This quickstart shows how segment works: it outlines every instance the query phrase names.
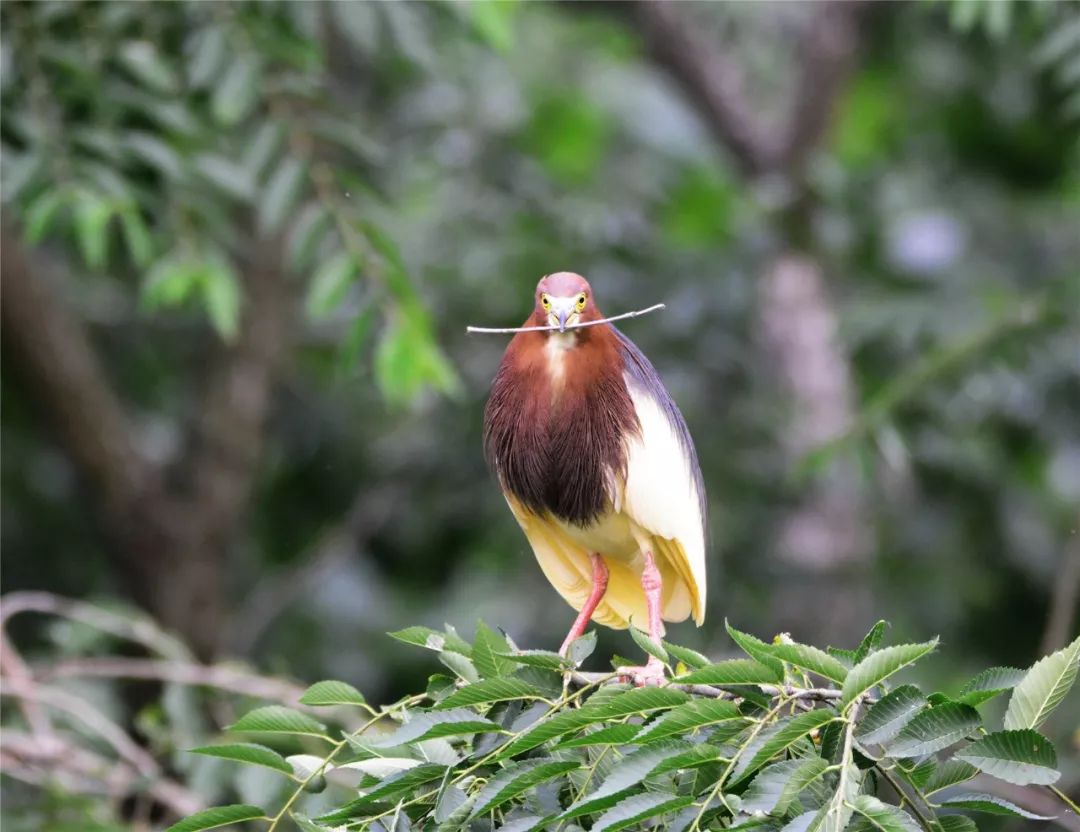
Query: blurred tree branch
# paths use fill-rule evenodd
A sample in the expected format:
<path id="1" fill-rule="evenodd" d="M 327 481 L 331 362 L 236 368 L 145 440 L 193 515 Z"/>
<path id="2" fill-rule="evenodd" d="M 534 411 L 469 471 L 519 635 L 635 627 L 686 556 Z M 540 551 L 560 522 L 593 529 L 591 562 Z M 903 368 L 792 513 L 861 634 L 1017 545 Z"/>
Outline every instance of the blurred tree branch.
<path id="1" fill-rule="evenodd" d="M 143 457 L 134 441 L 135 429 L 120 398 L 106 376 L 90 338 L 61 295 L 59 270 L 42 254 L 27 250 L 7 225 L 2 230 L 2 267 L 4 276 L 3 333 L 21 365 L 25 382 L 52 421 L 62 446 L 86 483 L 98 496 L 103 528 L 112 540 L 118 566 L 133 587 L 135 598 L 166 625 L 180 632 L 202 657 L 211 656 L 219 649 L 225 614 L 223 595 L 228 550 L 247 504 L 262 448 L 263 427 L 271 393 L 291 332 L 290 304 L 276 245 L 254 245 L 259 254 L 245 273 L 246 303 L 236 343 L 221 349 L 211 362 L 205 394 L 192 434 L 191 452 L 180 456 L 192 460 L 179 485 L 165 486 L 166 472 Z"/>

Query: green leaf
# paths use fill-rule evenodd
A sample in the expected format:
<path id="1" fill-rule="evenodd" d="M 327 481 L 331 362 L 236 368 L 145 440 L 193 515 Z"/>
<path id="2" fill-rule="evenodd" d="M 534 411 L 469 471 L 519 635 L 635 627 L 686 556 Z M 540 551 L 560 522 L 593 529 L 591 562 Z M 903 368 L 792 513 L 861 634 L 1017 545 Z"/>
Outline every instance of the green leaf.
<path id="1" fill-rule="evenodd" d="M 872 652 L 878 648 L 888 627 L 888 622 L 879 619 L 864 638 L 855 652 L 854 661 L 856 664 L 862 661 Z"/>
<path id="2" fill-rule="evenodd" d="M 196 832 L 251 820 L 257 820 L 266 818 L 263 810 L 255 806 L 238 804 L 212 808 L 192 815 L 169 827 L 165 832 Z"/>
<path id="3" fill-rule="evenodd" d="M 682 809 L 693 802 L 693 796 L 673 796 L 669 793 L 647 793 L 626 798 L 600 816 L 591 827 L 592 832 L 616 832 L 662 814 Z"/>
<path id="4" fill-rule="evenodd" d="M 451 694 L 438 705 L 436 709 L 442 709 L 512 700 L 543 698 L 541 692 L 534 686 L 520 679 L 505 677 L 491 677 L 463 687 Z"/>
<path id="5" fill-rule="evenodd" d="M 996 815 L 1025 818 L 1035 820 L 1052 820 L 1053 816 L 1043 816 L 1025 810 L 1009 801 L 994 795 L 979 793 L 962 793 L 948 798 L 942 801 L 942 806 L 966 809 Z"/>
<path id="6" fill-rule="evenodd" d="M 153 134 L 143 131 L 133 131 L 128 131 L 122 141 L 122 147 L 139 160 L 153 168 L 166 177 L 173 179 L 180 179 L 184 173 L 184 161 L 176 149 Z"/>
<path id="7" fill-rule="evenodd" d="M 1015 687 L 1024 677 L 1025 671 L 1009 667 L 995 667 L 984 671 L 973 678 L 964 685 L 957 700 L 966 704 L 977 706 Z"/>
<path id="8" fill-rule="evenodd" d="M 264 746 L 252 743 L 236 743 L 229 744 L 206 746 L 190 749 L 191 753 L 221 758 L 258 765 L 277 770 L 291 775 L 294 771 L 287 761 L 279 754 L 271 749 Z"/>
<path id="9" fill-rule="evenodd" d="M 311 685 L 300 698 L 300 703 L 311 706 L 356 705 L 366 705 L 366 700 L 362 694 L 352 686 L 344 682 L 333 680 L 324 680 Z"/>
<path id="10" fill-rule="evenodd" d="M 1011 730 L 1040 727 L 1063 699 L 1075 681 L 1080 660 L 1080 638 L 1076 638 L 1070 645 L 1038 661 L 1027 673 L 1021 682 L 1014 688 L 1004 720 L 1004 728 Z"/>
<path id="11" fill-rule="evenodd" d="M 222 339 L 228 342 L 234 341 L 239 329 L 241 295 L 239 281 L 229 263 L 223 258 L 213 257 L 206 262 L 202 275 L 201 287 L 203 300 L 212 325 Z"/>
<path id="12" fill-rule="evenodd" d="M 798 795 L 817 779 L 823 776 L 829 765 L 827 761 L 819 757 L 812 757 L 807 759 L 797 759 L 785 760 L 768 766 L 760 771 L 743 794 L 741 811 L 749 813 L 760 812 L 768 814 L 783 815 Z"/>
<path id="13" fill-rule="evenodd" d="M 940 763 L 937 767 L 924 788 L 924 793 L 928 796 L 971 779 L 978 773 L 977 769 L 968 763 L 956 760 L 949 760 Z"/>
<path id="14" fill-rule="evenodd" d="M 691 669 L 695 669 L 703 667 L 709 664 L 710 660 L 702 654 L 692 649 L 671 643 L 665 640 L 661 644 L 671 656 Z"/>
<path id="15" fill-rule="evenodd" d="M 820 827 L 816 822 L 809 828 L 823 832 L 842 832 L 847 826 L 854 811 L 852 802 L 859 793 L 861 787 L 863 774 L 854 764 L 843 762 L 836 791 L 827 803 L 821 816 Z"/>
<path id="16" fill-rule="evenodd" d="M 586 633 L 573 641 L 569 646 L 567 652 L 567 656 L 573 666 L 580 666 L 595 650 L 597 643 L 597 635 L 595 630 Z"/>
<path id="17" fill-rule="evenodd" d="M 520 3 L 503 0 L 472 0 L 467 7 L 471 23 L 474 29 L 490 47 L 501 52 L 509 52 L 513 42 L 513 23 Z"/>
<path id="18" fill-rule="evenodd" d="M 668 759 L 682 754 L 691 748 L 690 744 L 684 741 L 670 741 L 650 745 L 626 755 L 613 766 L 603 781 L 595 790 L 572 805 L 568 809 L 559 819 L 563 820 L 598 811 L 603 800 L 621 793 L 643 781 L 662 763 Z"/>
<path id="19" fill-rule="evenodd" d="M 347 250 L 342 250 L 320 264 L 312 279 L 307 292 L 306 309 L 310 317 L 317 319 L 323 318 L 336 309 L 359 274 L 359 263 Z"/>
<path id="20" fill-rule="evenodd" d="M 216 78 L 223 67 L 227 52 L 227 44 L 225 30 L 218 26 L 211 26 L 201 32 L 187 67 L 188 80 L 191 86 L 196 89 L 206 87 Z"/>
<path id="21" fill-rule="evenodd" d="M 917 714 L 886 747 L 887 753 L 895 757 L 915 757 L 935 752 L 953 744 L 977 729 L 982 724 L 979 715 L 971 706 L 956 703 L 948 703 L 925 710 Z"/>
<path id="22" fill-rule="evenodd" d="M 698 699 L 675 707 L 648 725 L 643 727 L 634 740 L 635 743 L 646 743 L 673 736 L 681 736 L 699 728 L 730 720 L 742 720 L 742 715 L 734 702 L 718 699 Z"/>
<path id="23" fill-rule="evenodd" d="M 369 745 L 375 748 L 393 747 L 435 738 L 489 732 L 505 732 L 503 728 L 495 723 L 480 717 L 473 711 L 466 708 L 461 708 L 454 710 L 413 713 L 411 719 L 394 731 L 369 741 Z"/>
<path id="24" fill-rule="evenodd" d="M 516 663 L 544 670 L 561 671 L 571 667 L 570 660 L 552 651 L 538 650 L 522 650 L 516 652 L 496 654 Z"/>
<path id="25" fill-rule="evenodd" d="M 759 734 L 752 743 L 743 750 L 734 772 L 734 781 L 741 780 L 761 767 L 774 757 L 813 731 L 836 719 L 836 714 L 827 709 L 819 709 L 802 713 L 790 718 L 778 721 L 773 727 Z"/>
<path id="26" fill-rule="evenodd" d="M 228 196 L 242 203 L 247 203 L 254 198 L 256 191 L 256 181 L 243 166 L 227 158 L 216 154 L 201 154 L 195 160 L 195 168 L 198 174 Z"/>
<path id="27" fill-rule="evenodd" d="M 47 190 L 34 199 L 27 211 L 25 223 L 25 237 L 27 242 L 32 245 L 39 243 L 46 236 L 54 218 L 59 210 L 65 203 L 66 192 L 60 188 L 55 190 Z"/>
<path id="28" fill-rule="evenodd" d="M 599 745 L 622 745 L 630 743 L 635 737 L 639 730 L 638 725 L 619 723 L 593 731 L 582 736 L 563 741 L 554 746 L 556 750 Z"/>
<path id="29" fill-rule="evenodd" d="M 271 177 L 259 201 L 258 210 L 258 226 L 261 233 L 272 234 L 280 228 L 290 214 L 299 199 L 306 180 L 307 171 L 304 163 L 292 156 L 287 156 L 280 164 Z"/>
<path id="30" fill-rule="evenodd" d="M 843 681 L 842 696 L 839 706 L 844 711 L 855 701 L 891 676 L 934 650 L 939 642 L 935 639 L 926 643 L 891 646 L 872 653 L 855 665 Z"/>
<path id="31" fill-rule="evenodd" d="M 120 213 L 121 227 L 127 249 L 133 263 L 140 268 L 144 268 L 152 262 L 154 255 L 154 245 L 148 229 L 138 209 L 132 206 L 124 209 Z"/>
<path id="32" fill-rule="evenodd" d="M 322 204 L 316 201 L 309 201 L 299 212 L 289 232 L 287 245 L 288 257 L 291 268 L 295 271 L 302 271 L 307 268 L 326 232 L 330 229 L 332 217 Z M 331 307 L 336 306 L 336 301 Z"/>
<path id="33" fill-rule="evenodd" d="M 391 632 L 387 635 L 404 643 L 440 652 L 448 650 L 467 656 L 471 656 L 472 650 L 471 646 L 455 632 L 441 632 L 424 626 L 412 626 L 399 631 Z"/>
<path id="34" fill-rule="evenodd" d="M 101 269 L 105 265 L 108 254 L 108 241 L 107 226 L 113 214 L 113 206 L 100 196 L 91 191 L 79 191 L 75 202 L 74 213 L 75 229 L 81 255 L 88 268 L 95 270 Z"/>
<path id="35" fill-rule="evenodd" d="M 864 794 L 855 797 L 851 804 L 855 812 L 863 817 L 875 828 L 883 832 L 921 832 L 921 828 L 912 816 L 895 806 L 889 805 L 870 795 Z"/>
<path id="36" fill-rule="evenodd" d="M 492 629 L 482 622 L 478 622 L 476 635 L 473 646 L 472 659 L 482 677 L 487 678 L 507 675 L 516 669 L 516 663 L 502 655 L 511 651 L 505 636 Z"/>
<path id="37" fill-rule="evenodd" d="M 789 663 L 804 670 L 813 672 L 825 678 L 838 683 L 844 683 L 848 671 L 842 662 L 820 649 L 812 646 L 796 643 L 771 645 L 771 651 L 773 656 Z"/>
<path id="38" fill-rule="evenodd" d="M 470 817 L 482 816 L 531 788 L 580 767 L 577 761 L 561 761 L 544 758 L 509 765 L 489 780 L 479 793 Z"/>
<path id="39" fill-rule="evenodd" d="M 283 706 L 271 705 L 258 708 L 248 712 L 226 730 L 237 732 L 274 733 L 309 735 L 326 739 L 326 726 L 307 715 Z"/>
<path id="40" fill-rule="evenodd" d="M 1049 785 L 1061 778 L 1057 769 L 1056 751 L 1050 741 L 1032 729 L 997 731 L 984 737 L 955 754 L 955 759 L 967 762 L 986 773 L 1016 785 Z"/>
<path id="41" fill-rule="evenodd" d="M 474 683 L 480 680 L 480 676 L 475 666 L 471 660 L 463 655 L 455 652 L 447 651 L 443 651 L 439 656 L 439 661 L 454 672 L 459 678 L 468 683 Z"/>
<path id="42" fill-rule="evenodd" d="M 732 659 L 711 664 L 685 675 L 677 677 L 674 681 L 680 684 L 741 685 L 750 684 L 777 684 L 783 681 L 782 674 L 775 669 L 751 659 Z"/>
<path id="43" fill-rule="evenodd" d="M 216 121 L 223 126 L 230 127 L 237 124 L 250 113 L 256 102 L 261 84 L 261 67 L 258 58 L 251 52 L 245 50 L 238 53 L 228 65 L 220 81 L 213 91 L 211 101 L 211 111 Z"/>
<path id="44" fill-rule="evenodd" d="M 671 688 L 641 688 L 617 693 L 602 703 L 589 702 L 578 710 L 564 711 L 542 721 L 505 746 L 499 754 L 503 758 L 516 755 L 570 732 L 598 722 L 608 721 L 631 715 L 643 714 L 684 704 L 688 699 L 686 694 Z"/>
<path id="45" fill-rule="evenodd" d="M 668 655 L 660 643 L 654 640 L 646 633 L 633 626 L 629 628 L 632 638 L 639 648 L 649 655 L 654 657 L 665 663 L 668 663 Z"/>
<path id="46" fill-rule="evenodd" d="M 943 832 L 978 832 L 977 826 L 972 819 L 964 815 L 943 815 L 936 818 L 937 823 Z"/>
<path id="47" fill-rule="evenodd" d="M 751 658 L 773 670 L 782 680 L 784 671 L 783 663 L 772 654 L 772 645 L 765 642 L 753 636 L 735 629 L 725 618 L 725 627 L 732 640 Z"/>
<path id="48" fill-rule="evenodd" d="M 896 688 L 872 706 L 857 726 L 855 735 L 863 744 L 882 744 L 896 736 L 928 702 L 919 689 L 911 685 L 905 685 Z"/>
<path id="49" fill-rule="evenodd" d="M 318 817 L 319 822 L 336 824 L 345 822 L 354 817 L 365 814 L 365 810 L 383 801 L 392 801 L 403 796 L 414 796 L 420 786 L 442 778 L 447 774 L 448 766 L 437 763 L 423 763 L 387 777 L 360 797 L 345 804 L 335 811 Z"/>
<path id="50" fill-rule="evenodd" d="M 167 64 L 154 44 L 148 41 L 134 41 L 123 44 L 117 51 L 117 56 L 121 64 L 139 81 L 156 92 L 168 95 L 174 94 L 180 88 L 177 75 L 173 68 Z"/>
<path id="51" fill-rule="evenodd" d="M 429 320 L 423 310 L 415 306 L 399 306 L 391 315 L 375 349 L 374 364 L 375 379 L 384 398 L 393 406 L 402 406 L 412 401 L 425 389 L 432 388 L 447 393 L 456 393 L 461 386 L 455 370 L 435 343 Z"/>

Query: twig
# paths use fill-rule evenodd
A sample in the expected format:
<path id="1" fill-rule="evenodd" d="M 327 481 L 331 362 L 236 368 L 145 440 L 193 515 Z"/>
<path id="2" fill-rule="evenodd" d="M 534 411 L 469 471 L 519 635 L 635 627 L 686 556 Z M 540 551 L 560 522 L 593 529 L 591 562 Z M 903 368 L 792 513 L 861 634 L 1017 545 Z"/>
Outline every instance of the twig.
<path id="1" fill-rule="evenodd" d="M 465 329 L 467 333 L 497 334 L 506 334 L 539 331 L 567 331 L 609 323 L 620 320 L 637 317 L 665 308 L 665 303 L 658 303 L 647 308 L 601 319 L 565 325 L 562 329 L 554 325 L 499 328 L 469 326 Z"/>
<path id="2" fill-rule="evenodd" d="M 758 684 L 753 685 L 770 697 L 782 697 L 789 700 L 805 700 L 827 702 L 833 702 L 842 698 L 842 691 L 828 688 L 801 688 L 787 685 Z M 723 699 L 739 699 L 738 694 L 715 686 L 700 684 L 683 684 L 673 681 L 667 687 L 704 697 Z M 576 671 L 571 674 L 571 681 L 577 685 L 595 684 L 605 679 L 613 678 L 610 674 Z M 865 698 L 863 702 L 870 703 L 877 701 L 872 698 Z"/>

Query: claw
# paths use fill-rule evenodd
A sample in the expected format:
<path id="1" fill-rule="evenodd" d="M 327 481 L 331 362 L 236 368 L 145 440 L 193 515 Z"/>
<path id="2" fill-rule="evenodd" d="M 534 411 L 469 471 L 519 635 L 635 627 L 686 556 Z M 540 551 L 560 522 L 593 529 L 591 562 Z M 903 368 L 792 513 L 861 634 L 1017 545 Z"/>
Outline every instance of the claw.
<path id="1" fill-rule="evenodd" d="M 637 687 L 658 687 L 666 685 L 668 681 L 665 672 L 664 665 L 653 657 L 645 666 L 619 667 L 616 671 L 619 675 L 619 681 L 631 683 Z"/>

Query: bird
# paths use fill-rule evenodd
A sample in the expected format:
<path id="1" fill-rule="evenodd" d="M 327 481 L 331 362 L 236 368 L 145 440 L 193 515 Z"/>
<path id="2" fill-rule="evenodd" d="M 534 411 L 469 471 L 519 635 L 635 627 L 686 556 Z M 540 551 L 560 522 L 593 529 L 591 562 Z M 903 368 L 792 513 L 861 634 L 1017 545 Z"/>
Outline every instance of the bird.
<path id="1" fill-rule="evenodd" d="M 517 332 L 509 343 L 494 378 L 483 416 L 484 455 L 546 578 L 578 614 L 559 651 L 563 656 L 592 621 L 617 629 L 637 626 L 658 644 L 665 633 L 664 621 L 679 622 L 692 616 L 697 627 L 704 622 L 706 602 L 706 497 L 698 458 L 687 424 L 651 362 L 630 339 L 608 322 L 574 329 L 575 324 L 604 320 L 587 279 L 570 271 L 545 275 L 536 286 L 533 311 L 523 326 L 549 329 Z M 651 654 L 644 666 L 620 668 L 618 673 L 638 686 L 666 683 L 663 661 Z"/>

